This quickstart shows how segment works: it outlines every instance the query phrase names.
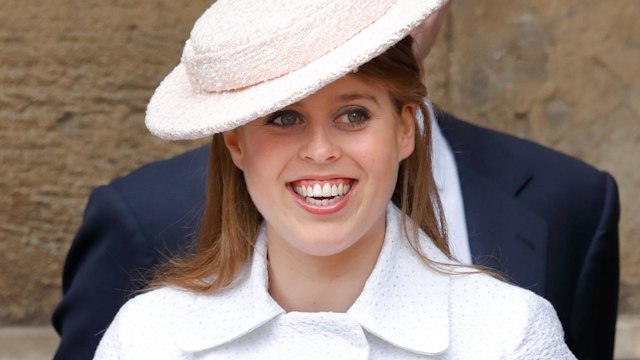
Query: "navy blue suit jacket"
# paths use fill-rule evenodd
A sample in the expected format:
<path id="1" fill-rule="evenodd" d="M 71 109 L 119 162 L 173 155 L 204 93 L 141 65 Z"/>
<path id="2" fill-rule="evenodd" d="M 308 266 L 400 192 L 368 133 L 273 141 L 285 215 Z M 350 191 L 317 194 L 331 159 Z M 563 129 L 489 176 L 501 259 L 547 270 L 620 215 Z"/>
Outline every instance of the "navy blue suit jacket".
<path id="1" fill-rule="evenodd" d="M 579 359 L 612 359 L 617 306 L 619 266 L 617 233 L 619 212 L 617 187 L 612 177 L 580 161 L 524 140 L 468 124 L 442 113 L 439 126 L 453 149 L 460 177 L 471 251 L 475 263 L 487 265 L 505 274 L 509 280 L 546 298 L 553 304 L 564 327 L 567 344 Z M 203 209 L 207 161 L 210 147 L 205 146 L 168 160 L 153 163 L 93 191 L 86 209 L 83 222 L 68 253 L 63 274 L 63 298 L 53 314 L 53 323 L 62 339 L 55 359 L 91 359 L 103 333 L 120 307 L 134 291 L 141 289 L 152 273 L 152 269 L 169 254 L 189 251 L 196 237 L 200 217 Z"/>

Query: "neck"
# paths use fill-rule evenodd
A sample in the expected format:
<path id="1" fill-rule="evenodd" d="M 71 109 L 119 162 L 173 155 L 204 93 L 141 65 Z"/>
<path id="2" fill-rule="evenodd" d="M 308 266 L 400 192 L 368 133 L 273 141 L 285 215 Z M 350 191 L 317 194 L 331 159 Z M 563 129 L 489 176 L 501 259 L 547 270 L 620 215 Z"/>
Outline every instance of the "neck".
<path id="1" fill-rule="evenodd" d="M 349 248 L 338 254 L 327 256 L 314 256 L 302 253 L 291 247 L 284 241 L 269 241 L 268 245 L 269 265 L 269 292 L 276 302 L 287 312 L 295 311 L 304 312 L 346 312 L 356 300 L 361 293 L 368 278 L 372 271 L 382 247 L 384 236 L 384 221 L 381 229 L 373 229 Z"/>

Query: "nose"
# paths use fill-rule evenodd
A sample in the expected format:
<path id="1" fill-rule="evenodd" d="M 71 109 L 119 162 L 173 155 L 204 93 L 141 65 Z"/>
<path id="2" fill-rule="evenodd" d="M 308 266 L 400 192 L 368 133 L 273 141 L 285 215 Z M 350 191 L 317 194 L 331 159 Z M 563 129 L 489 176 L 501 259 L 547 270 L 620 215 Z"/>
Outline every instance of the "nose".
<path id="1" fill-rule="evenodd" d="M 303 160 L 316 162 L 317 163 L 324 163 L 337 160 L 341 155 L 341 149 L 339 145 L 336 141 L 337 134 L 333 134 L 331 128 L 325 124 L 312 123 L 305 130 L 305 142 L 301 147 L 300 152 L 300 156 Z"/>

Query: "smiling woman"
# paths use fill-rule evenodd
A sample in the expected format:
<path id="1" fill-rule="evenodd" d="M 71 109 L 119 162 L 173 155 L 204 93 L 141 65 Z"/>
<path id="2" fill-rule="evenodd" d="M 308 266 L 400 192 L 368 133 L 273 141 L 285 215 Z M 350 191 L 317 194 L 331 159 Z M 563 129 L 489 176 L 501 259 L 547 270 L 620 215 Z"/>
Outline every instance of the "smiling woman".
<path id="1" fill-rule="evenodd" d="M 281 125 L 274 122 L 283 116 L 278 114 L 254 121 L 224 134 L 225 140 L 235 164 L 242 170 L 252 201 L 265 220 L 271 262 L 272 290 L 286 299 L 284 308 L 288 310 L 323 311 L 346 311 L 362 288 L 366 279 L 355 271 L 361 267 L 372 268 L 379 253 L 384 237 L 386 207 L 395 189 L 399 164 L 414 151 L 414 124 L 416 104 L 403 105 L 401 114 L 397 114 L 387 91 L 383 88 L 360 80 L 357 75 L 347 75 L 305 99 L 282 110 L 288 118 L 295 117 L 292 125 Z M 323 273 L 323 278 L 332 279 L 334 274 L 354 274 L 348 285 L 353 294 L 346 301 L 328 292 L 315 294 L 311 297 L 324 306 L 314 307 L 311 299 L 294 301 L 295 294 L 279 290 L 283 288 L 301 289 L 304 279 L 296 281 L 280 272 L 302 274 L 308 271 L 310 263 L 315 263 L 313 271 Z M 302 197 L 294 188 L 311 188 L 311 194 Z M 309 289 L 297 295 L 304 298 L 316 292 Z M 332 196 L 332 187 L 336 187 L 336 197 Z M 291 268 L 301 264 L 299 269 Z"/>
<path id="2" fill-rule="evenodd" d="M 99 359 L 140 358 L 349 358 L 417 358 L 436 355 L 440 358 L 573 358 L 563 341 L 561 326 L 550 304 L 534 294 L 458 264 L 449 253 L 442 209 L 431 170 L 430 118 L 425 89 L 409 32 L 442 5 L 442 1 L 320 1 L 320 12 L 314 5 L 275 1 L 220 0 L 197 21 L 179 66 L 161 83 L 149 105 L 146 124 L 158 136 L 174 139 L 213 135 L 205 211 L 195 255 L 171 261 L 159 270 L 151 290 L 127 302 L 107 331 L 95 355 Z M 319 24 L 311 22 L 312 32 L 300 35 L 281 21 L 299 24 L 331 10 L 340 11 L 344 7 L 346 18 L 336 23 L 335 31 L 316 31 Z M 241 39 L 249 27 L 258 34 L 244 47 L 227 49 L 223 38 Z M 273 46 L 276 39 L 284 46 Z"/>
<path id="3" fill-rule="evenodd" d="M 411 38 L 407 37 L 381 55 L 362 65 L 356 73 L 347 75 L 306 98 L 233 130 L 214 135 L 210 165 L 207 205 L 199 239 L 200 249 L 195 258 L 177 259 L 160 270 L 154 282 L 156 286 L 171 284 L 202 291 L 214 290 L 230 283 L 250 255 L 259 226 L 265 217 L 270 241 L 275 245 L 282 239 L 304 253 L 316 256 L 352 257 L 344 250 L 357 251 L 351 246 L 364 237 L 376 237 L 373 241 L 361 241 L 379 250 L 384 230 L 384 216 L 387 204 L 395 193 L 394 202 L 428 235 L 444 254 L 450 256 L 444 231 L 433 207 L 420 205 L 428 202 L 439 208 L 440 204 L 431 172 L 431 160 L 429 146 L 430 126 L 423 127 L 423 133 L 417 132 L 415 112 L 429 113 L 422 101 L 427 92 L 420 80 L 420 69 L 411 50 Z M 201 282 L 203 275 L 217 274 L 211 281 Z M 378 255 L 374 250 L 369 258 L 370 268 Z M 277 250 L 269 250 L 269 255 L 272 260 Z M 337 195 L 331 195 L 334 186 Z M 352 263 L 344 260 L 343 266 Z"/>

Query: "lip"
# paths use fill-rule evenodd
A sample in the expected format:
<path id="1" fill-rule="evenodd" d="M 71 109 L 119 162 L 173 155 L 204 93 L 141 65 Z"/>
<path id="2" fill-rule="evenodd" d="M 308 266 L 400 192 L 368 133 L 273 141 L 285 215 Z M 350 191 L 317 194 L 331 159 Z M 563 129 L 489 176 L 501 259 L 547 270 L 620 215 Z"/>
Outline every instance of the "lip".
<path id="1" fill-rule="evenodd" d="M 332 174 L 334 175 L 309 175 L 301 176 L 297 178 L 290 181 L 288 182 L 291 183 L 307 180 L 312 181 L 324 181 L 338 179 L 345 179 L 353 182 L 357 181 L 354 178 L 346 177 L 342 175 Z"/>
<path id="2" fill-rule="evenodd" d="M 288 190 L 298 205 L 304 210 L 315 215 L 331 215 L 337 213 L 345 207 L 358 184 L 357 180 L 350 178 L 346 178 L 342 176 L 308 176 L 306 177 L 302 177 L 287 184 Z M 333 179 L 349 179 L 351 184 L 351 190 L 335 202 L 324 206 L 311 204 L 305 200 L 306 199 L 295 192 L 292 184 L 297 181 L 309 180 L 312 181 L 325 181 Z"/>

